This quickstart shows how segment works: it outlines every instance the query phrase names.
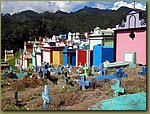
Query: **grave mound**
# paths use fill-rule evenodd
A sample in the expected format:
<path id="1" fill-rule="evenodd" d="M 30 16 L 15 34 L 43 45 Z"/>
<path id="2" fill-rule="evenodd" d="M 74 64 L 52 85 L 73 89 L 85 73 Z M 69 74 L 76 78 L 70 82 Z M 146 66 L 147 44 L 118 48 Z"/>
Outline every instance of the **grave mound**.
<path id="1" fill-rule="evenodd" d="M 139 92 L 141 93 L 131 94 L 130 94 L 119 96 L 109 99 L 104 100 L 100 102 L 94 106 L 91 107 L 87 110 L 146 110 L 146 92 Z"/>

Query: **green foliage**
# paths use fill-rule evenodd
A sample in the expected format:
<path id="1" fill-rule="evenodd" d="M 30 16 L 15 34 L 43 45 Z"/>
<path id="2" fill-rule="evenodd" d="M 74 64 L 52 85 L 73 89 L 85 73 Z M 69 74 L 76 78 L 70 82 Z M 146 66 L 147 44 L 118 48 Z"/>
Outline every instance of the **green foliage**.
<path id="1" fill-rule="evenodd" d="M 5 60 L 5 58 L 1 58 L 1 62 L 4 62 Z"/>
<path id="2" fill-rule="evenodd" d="M 43 13 L 39 13 L 29 10 L 18 13 L 12 15 L 8 14 L 1 14 L 1 20 L 2 30 L 1 34 L 2 54 L 2 58 L 4 55 L 4 50 L 7 49 L 13 49 L 14 51 L 18 50 L 23 47 L 23 45 L 24 41 L 38 39 L 38 36 L 46 36 L 50 37 L 55 34 L 55 35 L 64 34 L 70 32 L 80 32 L 80 33 L 93 31 L 92 30 L 97 26 L 98 26 L 103 29 L 115 27 L 115 25 L 120 23 L 123 17 L 124 19 L 126 15 L 129 11 L 133 10 L 131 9 L 126 7 L 122 7 L 115 11 L 116 10 L 102 10 L 95 8 L 86 7 L 76 12 L 66 13 L 67 12 L 58 11 L 55 13 L 51 13 L 47 11 Z M 141 16 L 146 20 L 146 11 L 144 11 Z"/>
<path id="3" fill-rule="evenodd" d="M 14 70 L 18 70 L 18 69 L 15 65 L 15 59 L 18 59 L 20 57 L 20 53 L 18 51 L 14 54 L 14 58 L 11 59 L 7 61 L 9 64 L 10 65 L 12 65 L 13 69 Z"/>

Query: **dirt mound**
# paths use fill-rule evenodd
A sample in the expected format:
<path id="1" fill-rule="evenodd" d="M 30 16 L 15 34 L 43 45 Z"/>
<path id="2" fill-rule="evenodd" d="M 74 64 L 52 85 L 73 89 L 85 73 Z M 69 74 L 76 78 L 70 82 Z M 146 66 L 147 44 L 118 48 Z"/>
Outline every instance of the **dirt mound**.
<path id="1" fill-rule="evenodd" d="M 102 81 L 94 80 L 92 80 L 92 84 L 91 82 L 89 89 L 88 87 L 85 91 L 81 91 L 78 84 L 77 83 L 71 84 L 69 83 L 73 82 L 78 79 L 81 79 L 81 77 L 75 74 L 69 79 L 68 77 L 68 84 L 64 84 L 64 79 L 58 78 L 58 80 L 57 84 L 55 84 L 51 81 L 48 79 L 32 79 L 28 78 L 16 79 L 9 79 L 5 77 L 1 79 L 2 85 L 2 110 L 26 110 L 24 109 L 31 110 L 42 110 L 43 108 L 43 104 L 42 93 L 44 90 L 44 84 L 48 84 L 50 91 L 49 95 L 50 95 L 52 99 L 50 104 L 48 106 L 48 110 L 86 110 L 93 105 L 103 100 L 114 97 L 114 90 L 111 89 L 111 85 L 113 85 L 116 83 L 117 79 L 110 80 L 106 79 Z M 123 68 L 123 71 L 128 75 L 126 78 L 122 78 L 121 81 L 121 87 L 125 88 L 126 93 L 125 94 L 137 93 L 138 92 L 146 91 L 146 76 L 138 75 L 138 71 L 141 71 L 141 67 L 131 69 L 127 68 Z M 14 95 L 14 91 L 18 90 L 19 96 L 19 101 L 20 99 L 23 104 L 27 104 L 23 106 L 24 107 L 19 108 L 15 106 Z M 115 70 L 110 72 L 112 75 L 118 69 L 112 69 Z M 89 75 L 89 79 L 93 78 L 92 76 L 90 77 Z M 87 79 L 88 81 L 88 76 Z"/>
<path id="2" fill-rule="evenodd" d="M 50 105 L 49 106 L 49 110 L 62 110 L 64 106 L 71 106 L 75 104 L 79 103 L 80 99 L 80 93 L 78 93 L 72 92 L 74 93 L 66 94 L 68 93 L 63 93 L 59 94 L 56 96 L 57 95 L 52 95 L 52 100 Z"/>
<path id="3" fill-rule="evenodd" d="M 46 83 L 47 82 L 42 79 L 38 79 L 28 78 L 23 78 L 18 80 L 17 79 L 14 83 L 13 82 L 11 86 L 12 90 L 19 91 L 25 90 L 27 88 L 35 88 L 39 86 L 45 85 Z"/>

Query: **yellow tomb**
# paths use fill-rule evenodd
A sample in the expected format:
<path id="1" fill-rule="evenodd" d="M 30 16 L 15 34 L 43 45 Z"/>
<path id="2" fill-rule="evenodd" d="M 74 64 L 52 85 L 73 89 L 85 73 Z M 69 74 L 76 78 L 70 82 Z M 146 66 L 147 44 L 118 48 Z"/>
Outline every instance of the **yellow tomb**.
<path id="1" fill-rule="evenodd" d="M 54 65 L 58 65 L 62 64 L 62 51 L 53 51 L 53 63 Z"/>

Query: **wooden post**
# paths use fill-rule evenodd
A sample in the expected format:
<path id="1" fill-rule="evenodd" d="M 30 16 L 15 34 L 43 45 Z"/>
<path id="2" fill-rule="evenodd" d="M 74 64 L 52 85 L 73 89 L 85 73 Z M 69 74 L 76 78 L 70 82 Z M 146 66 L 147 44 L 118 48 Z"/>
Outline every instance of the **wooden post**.
<path id="1" fill-rule="evenodd" d="M 15 98 L 16 104 L 14 105 L 18 106 L 18 92 L 16 90 L 15 94 Z"/>

